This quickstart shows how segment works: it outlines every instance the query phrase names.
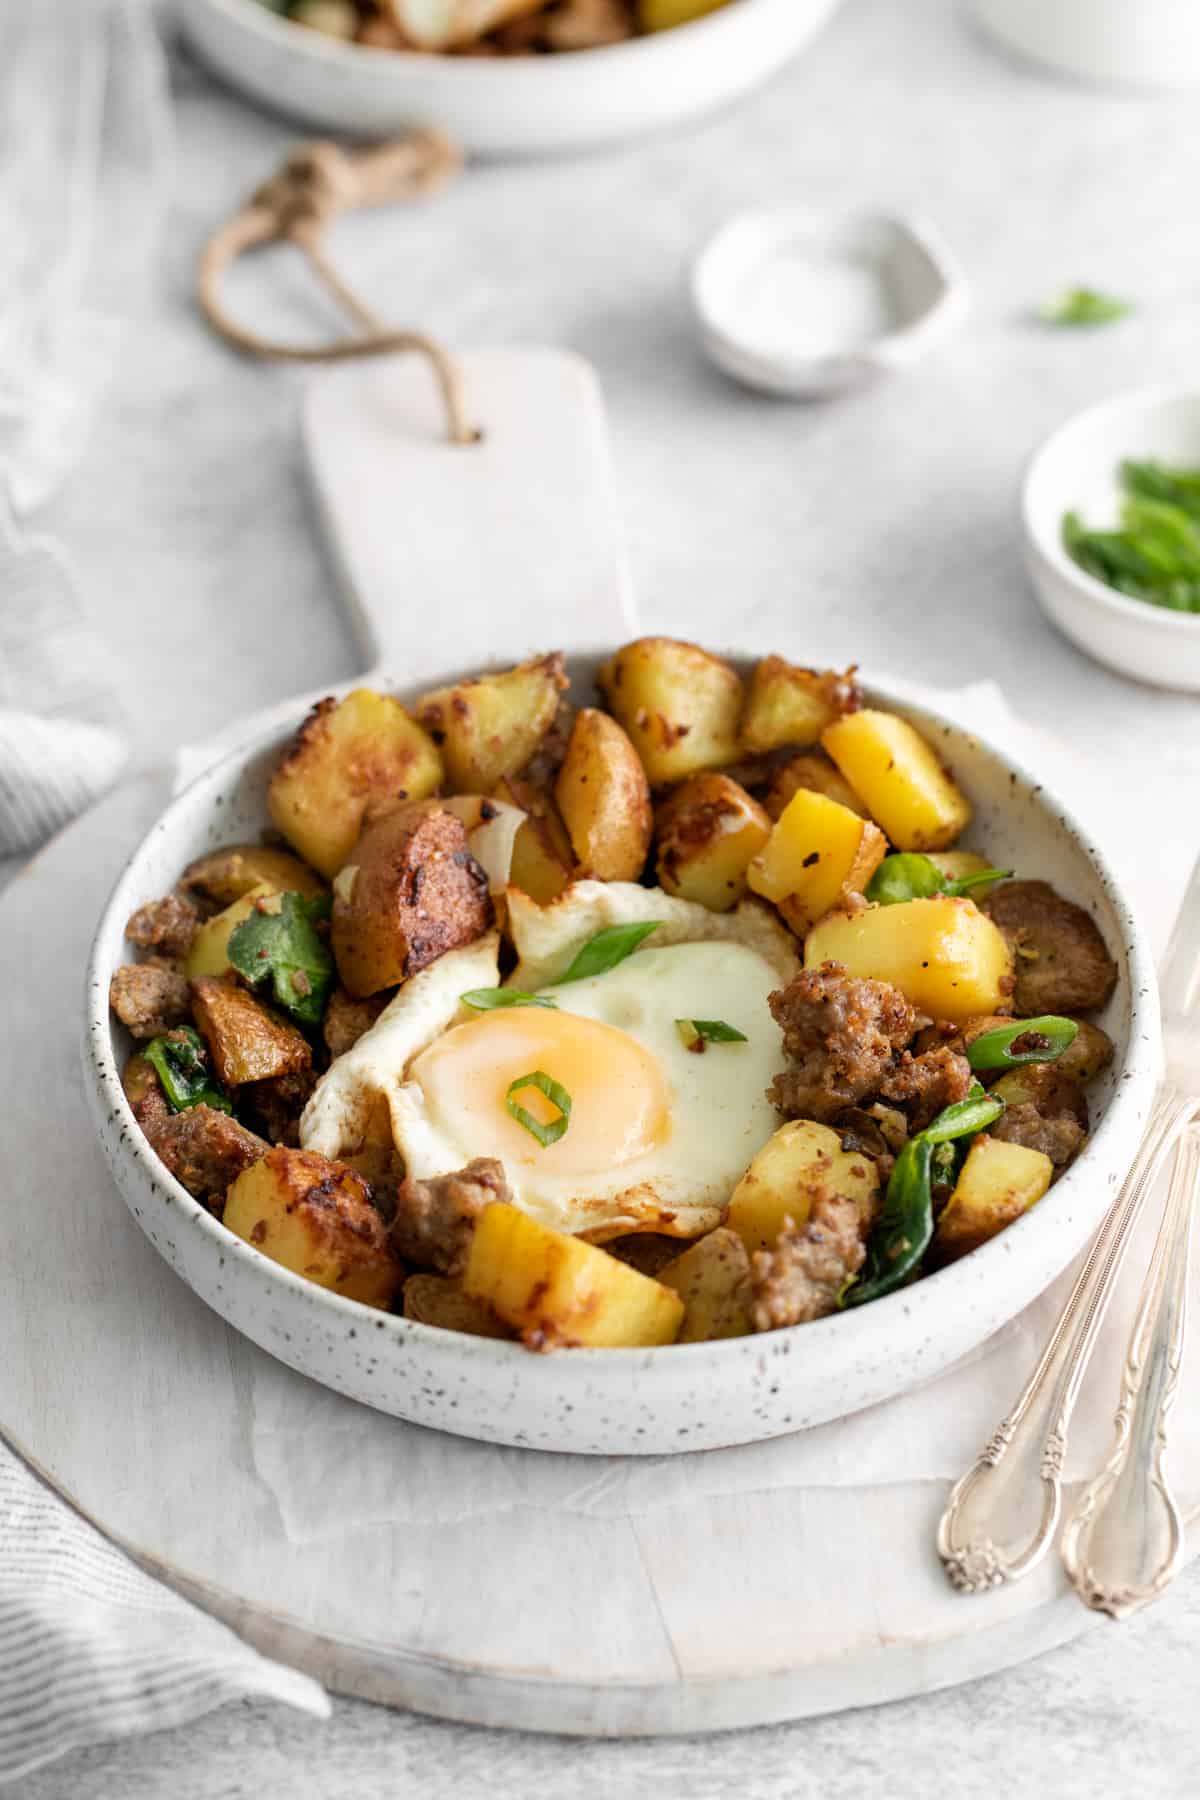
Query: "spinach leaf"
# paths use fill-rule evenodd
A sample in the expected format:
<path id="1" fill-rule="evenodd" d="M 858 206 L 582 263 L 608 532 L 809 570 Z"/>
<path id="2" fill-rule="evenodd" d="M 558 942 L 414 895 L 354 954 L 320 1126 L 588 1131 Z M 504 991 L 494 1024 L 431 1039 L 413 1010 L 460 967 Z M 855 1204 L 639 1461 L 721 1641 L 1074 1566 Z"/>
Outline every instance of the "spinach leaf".
<path id="1" fill-rule="evenodd" d="M 278 911 L 256 910 L 230 934 L 228 949 L 230 963 L 254 988 L 269 982 L 275 1002 L 302 1025 L 319 1026 L 337 977 L 332 952 L 315 927 L 318 921 L 328 917 L 330 902 L 326 895 L 307 898 L 292 892 L 282 894 Z"/>
<path id="2" fill-rule="evenodd" d="M 895 1290 L 917 1269 L 929 1246 L 934 1228 L 932 1185 L 946 1171 L 938 1150 L 984 1129 L 1004 1112 L 1004 1100 L 985 1093 L 977 1082 L 964 1100 L 949 1107 L 904 1146 L 894 1165 L 884 1201 L 868 1243 L 866 1258 L 858 1277 L 844 1289 L 838 1304 L 844 1307 L 862 1305 Z"/>
<path id="3" fill-rule="evenodd" d="M 662 921 L 655 920 L 638 923 L 604 928 L 583 945 L 565 974 L 551 985 L 562 985 L 602 974 L 617 966 L 636 951 L 647 936 L 659 927 Z"/>
<path id="4" fill-rule="evenodd" d="M 955 878 L 944 875 L 929 857 L 919 853 L 892 853 L 883 859 L 865 891 L 865 898 L 883 905 L 903 903 L 915 899 L 944 895 L 962 898 L 974 887 L 1008 878 L 1013 871 L 989 868 Z"/>
<path id="5" fill-rule="evenodd" d="M 169 1106 L 176 1113 L 203 1104 L 232 1115 L 233 1104 L 209 1072 L 207 1049 L 201 1036 L 193 1027 L 184 1026 L 155 1038 L 142 1052 L 154 1068 Z"/>

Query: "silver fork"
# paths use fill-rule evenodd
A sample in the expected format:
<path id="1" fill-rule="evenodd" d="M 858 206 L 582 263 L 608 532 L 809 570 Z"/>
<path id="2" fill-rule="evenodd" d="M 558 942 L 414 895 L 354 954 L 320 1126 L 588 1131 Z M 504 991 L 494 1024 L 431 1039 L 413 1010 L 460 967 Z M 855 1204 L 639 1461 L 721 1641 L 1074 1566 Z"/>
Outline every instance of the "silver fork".
<path id="1" fill-rule="evenodd" d="M 1062 1467 L 1078 1392 L 1138 1218 L 1169 1154 L 1179 1148 L 1170 1194 L 1130 1343 L 1117 1413 L 1114 1449 L 1101 1474 L 1086 1489 L 1068 1525 L 1063 1551 L 1068 1573 L 1086 1604 L 1121 1617 L 1161 1592 L 1177 1569 L 1183 1541 L 1179 1513 L 1164 1467 L 1167 1416 L 1176 1387 L 1186 1325 L 1187 1266 L 1197 1167 L 1194 1139 L 1187 1126 L 1200 1115 L 1200 862 L 1196 863 L 1161 971 L 1167 1070 L 1130 1173 L 1108 1212 L 1041 1358 L 1022 1393 L 975 1463 L 957 1483 L 937 1529 L 937 1548 L 951 1583 L 963 1592 L 980 1592 L 1018 1580 L 1040 1564 L 1054 1540 L 1062 1513 Z"/>

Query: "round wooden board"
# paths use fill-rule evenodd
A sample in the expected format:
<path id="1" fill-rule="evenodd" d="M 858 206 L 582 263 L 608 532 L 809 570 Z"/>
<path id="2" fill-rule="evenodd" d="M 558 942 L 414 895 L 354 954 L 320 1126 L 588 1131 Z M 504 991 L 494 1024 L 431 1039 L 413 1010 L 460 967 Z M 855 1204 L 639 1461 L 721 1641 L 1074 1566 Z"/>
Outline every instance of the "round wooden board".
<path id="1" fill-rule="evenodd" d="M 0 901 L 0 988 L 10 1008 L 0 1056 L 8 1155 L 0 1323 L 3 1434 L 47 1479 L 144 1566 L 231 1624 L 258 1648 L 307 1670 L 336 1691 L 479 1724 L 601 1736 L 708 1731 L 773 1722 L 907 1696 L 975 1678 L 1057 1646 L 1099 1621 L 1069 1593 L 1053 1560 L 1020 1587 L 973 1600 L 952 1593 L 933 1554 L 933 1530 L 947 1492 L 944 1478 L 856 1481 L 845 1456 L 816 1471 L 801 1440 L 645 1463 L 538 1455 L 454 1440 L 373 1413 L 301 1379 L 240 1338 L 174 1277 L 131 1221 L 108 1176 L 86 1118 L 79 1058 L 81 972 L 94 921 L 126 854 L 167 798 L 166 777 L 148 777 L 119 791 L 43 852 Z M 997 1422 L 991 1395 L 953 1433 L 973 1446 Z M 1025 1373 L 1009 1346 L 1013 1392 Z"/>

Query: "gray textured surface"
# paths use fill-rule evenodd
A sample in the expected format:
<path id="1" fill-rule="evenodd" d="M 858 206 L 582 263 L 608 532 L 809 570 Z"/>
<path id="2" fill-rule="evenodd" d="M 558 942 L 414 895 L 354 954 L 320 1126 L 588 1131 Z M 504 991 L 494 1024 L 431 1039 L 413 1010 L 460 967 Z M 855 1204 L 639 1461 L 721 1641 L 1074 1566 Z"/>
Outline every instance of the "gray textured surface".
<path id="1" fill-rule="evenodd" d="M 658 145 L 566 166 L 479 169 L 435 206 L 340 225 L 335 251 L 383 311 L 461 342 L 547 341 L 573 345 L 596 361 L 610 404 L 621 491 L 646 622 L 719 640 L 725 628 L 810 657 L 838 656 L 937 682 L 994 674 L 1016 705 L 1098 752 L 1120 735 L 1133 754 L 1198 730 L 1195 703 L 1131 687 L 1087 664 L 1043 626 L 1019 568 L 1012 508 L 1020 465 L 1043 433 L 1073 408 L 1135 382 L 1187 379 L 1195 363 L 1200 265 L 1194 228 L 1194 98 L 1114 97 L 1050 84 L 984 49 L 948 0 L 852 0 L 813 52 L 737 113 Z M 1200 1646 L 1200 1574 L 1194 1572 L 1153 1612 L 988 1683 L 888 1709 L 713 1742 L 589 1746 L 484 1733 L 342 1704 L 328 1728 L 255 1706 L 228 1710 L 180 1733 L 70 1759 L 22 1785 L 23 1800 L 231 1800 L 235 1796 L 509 1796 L 538 1787 L 562 1800 L 645 1793 L 767 1796 L 1030 1792 L 1045 1779 L 1061 1795 L 1194 1792 L 1197 1745 L 1191 1675 Z M 81 468 L 51 521 L 79 557 L 107 626 L 140 756 L 356 667 L 306 511 L 295 426 L 299 376 L 240 362 L 206 335 L 189 305 L 193 260 L 204 233 L 270 167 L 292 134 L 217 92 L 197 69 L 176 67 L 182 157 L 164 286 L 133 334 Z M 930 213 L 964 261 L 975 295 L 969 326 L 914 375 L 835 407 L 807 410 L 755 400 L 709 370 L 692 347 L 677 282 L 687 247 L 735 207 L 773 197 L 821 206 L 882 203 Z M 1078 280 L 1137 296 L 1140 316 L 1110 333 L 1054 335 L 1027 324 L 1025 311 L 1057 286 Z M 234 285 L 247 315 L 304 333 L 326 310 L 284 255 L 270 285 L 261 262 Z"/>

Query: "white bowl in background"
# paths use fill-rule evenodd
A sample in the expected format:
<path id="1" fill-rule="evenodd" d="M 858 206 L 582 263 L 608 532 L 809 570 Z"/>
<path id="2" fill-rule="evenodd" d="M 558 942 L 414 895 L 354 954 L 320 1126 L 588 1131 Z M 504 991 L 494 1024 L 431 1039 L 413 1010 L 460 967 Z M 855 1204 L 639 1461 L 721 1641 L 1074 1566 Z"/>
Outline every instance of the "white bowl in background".
<path id="1" fill-rule="evenodd" d="M 956 260 L 930 224 L 916 219 L 869 212 L 827 216 L 798 206 L 743 212 L 726 223 L 704 244 L 691 265 L 689 284 L 691 305 L 703 347 L 719 367 L 751 388 L 786 397 L 820 399 L 861 387 L 914 362 L 964 318 L 967 308 L 967 285 Z"/>
<path id="2" fill-rule="evenodd" d="M 1033 456 L 1025 474 L 1021 498 L 1026 564 L 1043 608 L 1054 624 L 1082 650 L 1118 673 L 1166 688 L 1200 693 L 1200 615 L 1184 614 L 1121 594 L 1087 573 L 1070 557 L 1062 542 L 1062 520 L 1067 511 L 1078 511 L 1085 523 L 1102 529 L 1115 524 L 1119 500 L 1119 468 L 1123 459 L 1152 460 L 1200 468 L 1200 391 L 1157 388 L 1123 394 L 1085 410 L 1057 429 Z"/>
<path id="3" fill-rule="evenodd" d="M 322 130 L 385 137 L 416 126 L 440 125 L 468 151 L 488 155 L 534 155 L 585 149 L 627 141 L 681 124 L 742 95 L 780 67 L 817 33 L 840 0 L 736 0 L 691 23 L 608 47 L 536 57 L 478 58 L 383 51 L 337 41 L 275 15 L 255 0 L 179 0 L 178 19 L 191 46 L 214 71 L 255 101 Z"/>
<path id="4" fill-rule="evenodd" d="M 1133 1158 L 1150 1106 L 1162 1056 L 1157 993 L 1148 947 L 1104 859 L 1036 772 L 1023 771 L 967 731 L 873 687 L 871 699 L 907 715 L 936 743 L 976 805 L 972 837 L 994 862 L 1045 878 L 1092 911 L 1118 963 L 1119 983 L 1102 1021 L 1116 1043 L 1115 1063 L 1089 1091 L 1095 1131 L 1083 1155 L 1030 1214 L 961 1261 L 871 1305 L 807 1325 L 748 1338 L 646 1350 L 576 1350 L 536 1356 L 517 1344 L 465 1336 L 369 1309 L 293 1275 L 230 1232 L 165 1171 L 137 1126 L 121 1086 L 120 1069 L 132 1046 L 107 1009 L 110 976 L 126 955 L 124 923 L 137 906 L 172 889 L 187 862 L 220 844 L 256 838 L 266 819 L 266 782 L 296 724 L 276 721 L 202 774 L 173 801 L 136 850 L 105 909 L 91 953 L 86 986 L 85 1084 L 93 1120 L 112 1174 L 141 1230 L 186 1283 L 231 1324 L 281 1361 L 333 1389 L 390 1414 L 460 1435 L 543 1450 L 613 1454 L 663 1454 L 764 1440 L 847 1414 L 929 1380 L 1025 1308 L 1075 1257 L 1093 1233 Z M 590 688 L 607 646 L 568 661 L 578 694 Z M 461 678 L 452 668 L 436 684 Z"/>
<path id="5" fill-rule="evenodd" d="M 974 13 L 985 29 L 1012 51 L 1068 75 L 1120 87 L 1182 87 L 1200 83 L 1200 10 L 1193 0 L 972 0 Z"/>

